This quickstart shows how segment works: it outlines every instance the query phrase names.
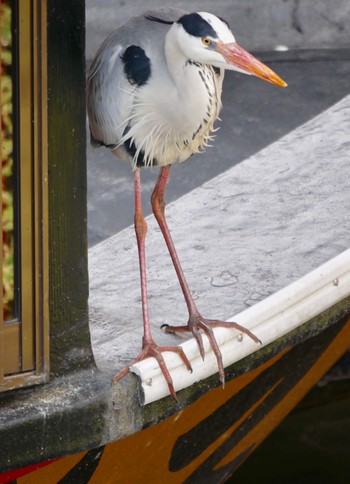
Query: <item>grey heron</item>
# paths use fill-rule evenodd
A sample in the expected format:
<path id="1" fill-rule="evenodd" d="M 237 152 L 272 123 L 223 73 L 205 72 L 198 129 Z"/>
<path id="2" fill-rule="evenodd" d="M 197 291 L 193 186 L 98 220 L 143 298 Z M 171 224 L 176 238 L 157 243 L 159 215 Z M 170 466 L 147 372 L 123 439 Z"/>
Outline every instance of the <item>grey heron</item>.
<path id="1" fill-rule="evenodd" d="M 258 343 L 259 339 L 247 329 L 235 323 L 206 319 L 199 312 L 185 278 L 166 222 L 164 195 L 171 164 L 186 161 L 190 156 L 208 145 L 221 108 L 221 93 L 225 70 L 233 70 L 259 77 L 274 84 L 285 87 L 286 83 L 274 72 L 238 45 L 226 21 L 206 12 L 189 13 L 173 8 L 162 8 L 146 12 L 132 19 L 109 35 L 98 50 L 89 72 L 87 87 L 87 101 L 92 145 L 107 146 L 120 160 L 130 160 L 134 175 L 135 213 L 134 219 L 139 258 L 144 332 L 141 351 L 132 362 L 115 376 L 114 383 L 127 373 L 130 365 L 152 355 L 156 358 L 172 395 L 176 398 L 173 382 L 162 355 L 164 351 L 176 352 L 191 372 L 191 365 L 182 348 L 177 346 L 158 346 L 152 337 L 149 319 L 146 274 L 145 243 L 147 224 L 142 213 L 140 167 L 158 166 L 160 170 L 151 198 L 152 209 L 165 240 L 188 308 L 189 316 L 187 324 L 182 326 L 163 325 L 168 333 L 190 331 L 197 342 L 201 356 L 204 360 L 203 331 L 207 336 L 216 356 L 221 383 L 224 383 L 224 369 L 220 350 L 212 329 L 219 326 L 238 329 Z"/>

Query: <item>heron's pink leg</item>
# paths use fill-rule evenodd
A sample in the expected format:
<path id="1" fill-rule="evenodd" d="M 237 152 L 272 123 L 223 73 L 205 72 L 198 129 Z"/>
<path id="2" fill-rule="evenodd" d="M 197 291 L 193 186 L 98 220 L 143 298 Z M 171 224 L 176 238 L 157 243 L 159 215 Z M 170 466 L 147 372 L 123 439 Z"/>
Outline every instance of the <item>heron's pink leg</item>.
<path id="1" fill-rule="evenodd" d="M 192 371 L 191 365 L 187 357 L 180 346 L 157 346 L 152 337 L 151 332 L 148 308 L 147 281 L 146 274 L 145 242 L 147 231 L 147 223 L 142 213 L 141 194 L 140 170 L 136 169 L 134 175 L 135 207 L 135 215 L 134 222 L 138 248 L 141 285 L 142 310 L 144 331 L 142 345 L 142 349 L 139 355 L 126 367 L 122 370 L 114 377 L 113 382 L 114 383 L 124 376 L 128 372 L 131 365 L 150 356 L 155 357 L 161 369 L 169 388 L 170 393 L 176 400 L 176 395 L 173 384 L 172 379 L 164 361 L 162 354 L 163 351 L 169 351 L 176 352 L 181 358 L 189 371 Z"/>
<path id="2" fill-rule="evenodd" d="M 164 325 L 166 332 L 172 333 L 190 331 L 196 339 L 203 360 L 205 355 L 202 337 L 200 331 L 201 329 L 206 333 L 213 351 L 216 356 L 221 381 L 224 385 L 224 370 L 221 353 L 213 332 L 213 327 L 221 327 L 234 328 L 249 336 L 257 343 L 261 343 L 259 339 L 249 330 L 234 322 L 227 322 L 216 320 L 211 320 L 203 318 L 199 312 L 190 291 L 175 248 L 165 217 L 165 200 L 164 196 L 171 165 L 168 165 L 161 168 L 154 190 L 151 197 L 152 210 L 162 232 L 170 254 L 189 312 L 189 319 L 187 325 L 181 326 L 176 326 Z"/>

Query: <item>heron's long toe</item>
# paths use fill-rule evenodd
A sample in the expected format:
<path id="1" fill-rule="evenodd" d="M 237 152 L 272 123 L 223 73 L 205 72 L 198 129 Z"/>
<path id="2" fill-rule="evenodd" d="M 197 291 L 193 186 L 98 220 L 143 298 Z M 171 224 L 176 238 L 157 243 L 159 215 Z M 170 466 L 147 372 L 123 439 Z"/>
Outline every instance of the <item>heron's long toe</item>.
<path id="1" fill-rule="evenodd" d="M 152 340 L 150 341 L 144 341 L 142 349 L 138 356 L 134 359 L 113 378 L 113 384 L 114 384 L 129 372 L 130 366 L 149 357 L 154 357 L 157 361 L 167 383 L 170 392 L 174 399 L 177 400 L 177 398 L 172 379 L 161 352 L 168 351 L 177 353 L 180 357 L 188 370 L 192 372 L 191 364 L 183 350 L 180 346 L 159 346 Z"/>
<path id="2" fill-rule="evenodd" d="M 221 383 L 224 385 L 225 381 L 225 376 L 222 355 L 214 334 L 213 328 L 218 327 L 223 327 L 231 329 L 235 329 L 247 335 L 256 343 L 262 344 L 261 343 L 260 339 L 255 336 L 251 331 L 235 322 L 228 322 L 203 318 L 199 313 L 190 316 L 187 326 L 171 326 L 166 324 L 161 327 L 168 333 L 176 333 L 188 331 L 192 333 L 197 342 L 202 359 L 204 360 L 205 352 L 202 337 L 201 330 L 207 335 L 210 345 L 216 357 L 217 361 L 220 378 Z"/>

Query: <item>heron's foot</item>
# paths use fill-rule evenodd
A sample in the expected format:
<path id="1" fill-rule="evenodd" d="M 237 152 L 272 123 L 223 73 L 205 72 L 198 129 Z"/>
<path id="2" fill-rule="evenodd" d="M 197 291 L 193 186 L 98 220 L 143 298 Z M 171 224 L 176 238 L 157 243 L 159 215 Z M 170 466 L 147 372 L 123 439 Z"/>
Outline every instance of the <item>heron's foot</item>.
<path id="1" fill-rule="evenodd" d="M 201 330 L 207 335 L 211 347 L 216 357 L 217 361 L 220 379 L 221 382 L 224 386 L 225 380 L 225 375 L 221 352 L 214 335 L 213 329 L 217 327 L 223 327 L 231 329 L 235 329 L 247 335 L 256 343 L 262 344 L 261 343 L 260 339 L 255 336 L 251 331 L 235 322 L 228 322 L 203 318 L 199 313 L 190 316 L 187 326 L 172 326 L 165 324 L 161 327 L 168 333 L 191 332 L 196 340 L 198 345 L 200 354 L 204 361 L 205 354 Z"/>
<path id="2" fill-rule="evenodd" d="M 141 351 L 138 356 L 134 359 L 114 377 L 113 384 L 114 384 L 123 377 L 127 374 L 131 366 L 136 363 L 149 357 L 154 357 L 157 361 L 167 383 L 170 392 L 174 399 L 177 400 L 177 398 L 172 379 L 161 352 L 168 351 L 173 352 L 179 355 L 185 365 L 190 372 L 192 372 L 191 364 L 183 350 L 180 346 L 158 346 L 153 339 L 149 341 L 143 341 L 143 346 Z"/>

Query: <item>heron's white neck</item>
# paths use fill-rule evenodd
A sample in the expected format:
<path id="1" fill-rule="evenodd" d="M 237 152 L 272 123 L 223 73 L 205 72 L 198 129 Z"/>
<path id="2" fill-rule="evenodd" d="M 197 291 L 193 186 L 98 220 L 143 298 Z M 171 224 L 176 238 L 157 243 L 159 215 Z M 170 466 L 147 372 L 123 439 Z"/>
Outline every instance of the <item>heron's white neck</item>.
<path id="1" fill-rule="evenodd" d="M 169 30 L 166 36 L 165 41 L 165 54 L 168 70 L 176 86 L 182 83 L 183 78 L 183 74 L 184 68 L 188 59 L 182 51 L 179 45 L 177 35 L 177 25 L 173 24 Z"/>
<path id="2" fill-rule="evenodd" d="M 200 122 L 205 116 L 207 110 L 208 100 L 208 91 L 205 86 L 198 73 L 198 66 L 192 64 L 188 61 L 197 61 L 185 54 L 180 45 L 181 39 L 179 39 L 179 26 L 175 23 L 169 30 L 166 36 L 165 43 L 165 55 L 169 74 L 174 84 L 174 92 L 171 94 L 176 98 L 172 100 L 174 106 L 181 106 L 180 110 L 183 124 L 187 121 L 194 126 Z M 187 129 L 191 129 L 189 125 Z M 220 98 L 218 102 L 220 105 Z"/>
<path id="3" fill-rule="evenodd" d="M 169 30 L 166 36 L 165 43 L 165 55 L 169 73 L 181 97 L 190 91 L 195 91 L 195 85 L 191 90 L 192 82 L 189 86 L 189 81 L 192 81 L 188 77 L 192 75 L 191 70 L 185 69 L 189 61 L 195 60 L 186 55 L 181 47 L 181 32 L 178 25 L 175 22 Z M 193 96 L 193 92 L 191 92 L 191 97 Z"/>

